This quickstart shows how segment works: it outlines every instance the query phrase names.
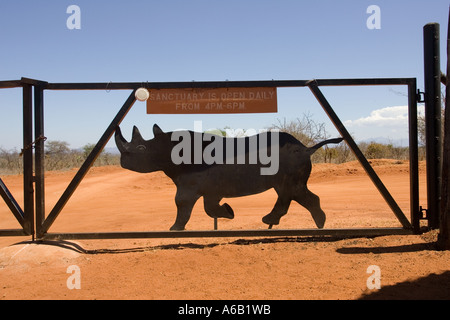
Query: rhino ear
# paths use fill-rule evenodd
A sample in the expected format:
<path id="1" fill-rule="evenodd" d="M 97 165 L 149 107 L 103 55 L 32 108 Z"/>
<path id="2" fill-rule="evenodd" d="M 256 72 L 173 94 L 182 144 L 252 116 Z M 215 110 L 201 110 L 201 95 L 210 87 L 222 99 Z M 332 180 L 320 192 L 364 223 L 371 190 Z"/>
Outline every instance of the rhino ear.
<path id="1" fill-rule="evenodd" d="M 164 133 L 160 127 L 156 124 L 154 124 L 153 129 L 154 136 L 156 136 Z"/>

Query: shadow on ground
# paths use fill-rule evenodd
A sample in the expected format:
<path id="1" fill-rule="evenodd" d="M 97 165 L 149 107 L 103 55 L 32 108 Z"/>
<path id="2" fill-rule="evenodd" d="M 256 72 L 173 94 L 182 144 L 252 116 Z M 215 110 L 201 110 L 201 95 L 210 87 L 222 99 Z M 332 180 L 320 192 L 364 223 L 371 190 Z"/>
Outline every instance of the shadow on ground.
<path id="1" fill-rule="evenodd" d="M 450 271 L 447 271 L 441 274 L 431 274 L 425 277 L 419 278 L 417 280 L 398 283 L 391 286 L 385 286 L 378 290 L 369 294 L 365 294 L 358 299 L 363 300 L 450 300 Z"/>
<path id="2" fill-rule="evenodd" d="M 271 237 L 269 238 L 243 239 L 239 239 L 231 241 L 219 242 L 205 244 L 187 243 L 169 244 L 163 245 L 122 248 L 86 249 L 77 243 L 65 240 L 43 240 L 33 242 L 31 241 L 26 241 L 14 244 L 16 245 L 29 243 L 55 246 L 84 254 L 116 254 L 138 252 L 142 252 L 154 250 L 172 250 L 195 249 L 200 249 L 211 248 L 223 245 L 238 245 L 242 246 L 249 245 L 255 245 L 265 243 L 290 243 L 295 242 L 299 243 L 316 242 L 334 242 L 350 238 L 334 237 Z"/>

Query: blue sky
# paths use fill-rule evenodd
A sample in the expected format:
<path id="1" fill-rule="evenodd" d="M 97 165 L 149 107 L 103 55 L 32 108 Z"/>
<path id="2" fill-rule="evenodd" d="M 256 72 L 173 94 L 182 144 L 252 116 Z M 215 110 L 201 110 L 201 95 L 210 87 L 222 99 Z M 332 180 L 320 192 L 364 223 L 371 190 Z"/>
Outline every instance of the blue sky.
<path id="1" fill-rule="evenodd" d="M 109 82 L 259 80 L 277 80 L 335 78 L 416 77 L 419 88 L 423 89 L 423 26 L 431 21 L 441 24 L 441 52 L 445 57 L 449 2 L 438 0 L 355 1 L 243 0 L 174 0 L 160 1 L 44 0 L 40 1 L 2 0 L 0 4 L 0 80 L 11 80 L 26 77 L 53 82 Z M 97 141 L 131 92 L 109 90 L 97 91 L 45 91 L 45 134 L 49 140 L 66 140 L 74 149 Z M 407 142 L 407 127 L 404 115 L 407 102 L 406 87 L 382 87 L 323 88 L 323 92 L 338 115 L 357 140 L 380 137 Z M 284 118 L 290 120 L 308 113 L 317 121 L 326 123 L 330 135 L 338 134 L 307 87 L 278 90 L 278 113 L 233 115 L 146 115 L 144 102 L 137 102 L 122 124 L 126 137 L 130 137 L 132 125 L 137 125 L 145 138 L 151 138 L 153 122 L 168 131 L 180 128 L 193 129 L 194 121 L 203 120 L 203 129 L 228 127 L 262 129 Z M 21 89 L 0 89 L 0 147 L 21 149 Z M 78 5 L 81 11 L 81 29 L 68 30 L 66 22 L 70 15 L 66 11 L 70 5 Z M 368 30 L 366 22 L 370 15 L 366 11 L 371 4 L 380 7 L 381 29 Z M 446 70 L 445 62 L 442 58 L 442 70 Z"/>

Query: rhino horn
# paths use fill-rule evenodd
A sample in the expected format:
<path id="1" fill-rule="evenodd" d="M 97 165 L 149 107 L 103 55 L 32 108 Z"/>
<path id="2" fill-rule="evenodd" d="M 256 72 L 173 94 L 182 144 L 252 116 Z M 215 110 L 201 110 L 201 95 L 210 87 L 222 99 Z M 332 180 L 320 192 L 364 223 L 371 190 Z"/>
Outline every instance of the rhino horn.
<path id="1" fill-rule="evenodd" d="M 135 126 L 133 126 L 132 139 L 133 142 L 145 141 L 144 140 L 139 131 L 137 127 Z"/>
<path id="2" fill-rule="evenodd" d="M 156 136 L 164 133 L 162 129 L 156 124 L 154 124 L 153 129 L 154 136 Z"/>
<path id="3" fill-rule="evenodd" d="M 128 142 L 126 140 L 122 135 L 120 127 L 118 126 L 115 131 L 115 141 L 118 148 L 120 152 L 126 151 L 128 146 Z"/>

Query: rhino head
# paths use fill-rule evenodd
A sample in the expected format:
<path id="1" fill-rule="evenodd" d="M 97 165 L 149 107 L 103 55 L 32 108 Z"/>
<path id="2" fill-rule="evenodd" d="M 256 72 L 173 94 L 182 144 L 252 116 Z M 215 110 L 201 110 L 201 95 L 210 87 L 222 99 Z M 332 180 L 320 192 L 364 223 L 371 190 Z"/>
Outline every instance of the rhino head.
<path id="1" fill-rule="evenodd" d="M 115 142 L 121 154 L 121 166 L 126 169 L 142 173 L 155 172 L 153 171 L 163 170 L 164 165 L 170 163 L 170 153 L 171 149 L 170 138 L 167 133 L 165 133 L 155 124 L 153 128 L 154 138 L 150 140 L 145 140 L 141 135 L 137 127 L 133 126 L 132 138 L 129 143 L 122 135 L 120 127 L 117 127 L 115 133 Z"/>

